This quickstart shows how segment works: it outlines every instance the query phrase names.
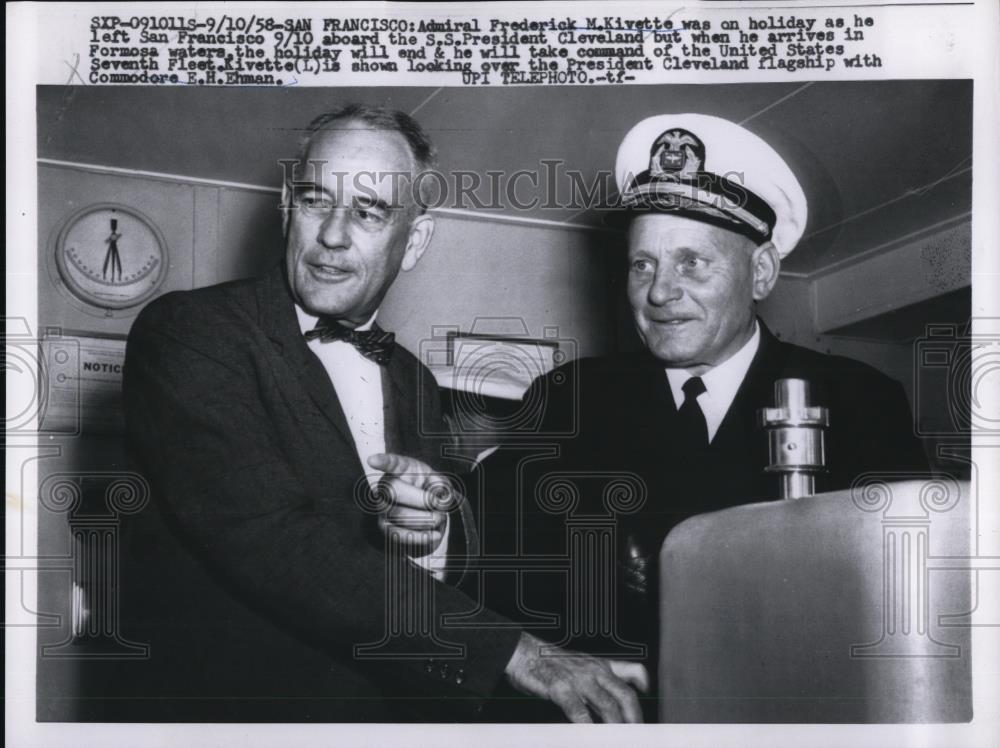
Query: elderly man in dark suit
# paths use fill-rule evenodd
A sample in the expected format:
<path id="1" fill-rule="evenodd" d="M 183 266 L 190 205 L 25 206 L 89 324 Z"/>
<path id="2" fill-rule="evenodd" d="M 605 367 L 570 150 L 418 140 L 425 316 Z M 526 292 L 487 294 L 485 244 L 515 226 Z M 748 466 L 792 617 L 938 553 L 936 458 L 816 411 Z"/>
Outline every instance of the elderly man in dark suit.
<path id="1" fill-rule="evenodd" d="M 563 651 L 563 657 L 542 658 L 540 641 L 451 584 L 443 565 L 451 552 L 474 547 L 475 530 L 464 502 L 432 503 L 461 493 L 460 481 L 430 433 L 441 433 L 438 394 L 427 371 L 374 322 L 378 307 L 399 272 L 413 268 L 432 239 L 434 222 L 416 188 L 418 173 L 433 167 L 432 146 L 416 122 L 403 113 L 353 106 L 320 117 L 310 126 L 296 170 L 285 186 L 286 261 L 266 277 L 164 296 L 145 308 L 130 333 L 125 368 L 125 402 L 129 437 L 152 482 L 157 511 L 137 518 L 123 565 L 124 635 L 151 644 L 151 660 L 123 665 L 110 719 L 252 721 L 472 720 L 500 682 L 555 703 L 574 721 L 636 721 L 640 716 L 633 686 L 642 687 L 644 675 L 639 667 Z"/>
<path id="2" fill-rule="evenodd" d="M 779 341 L 756 315 L 755 306 L 775 289 L 782 257 L 792 250 L 806 227 L 806 198 L 792 171 L 771 146 L 741 126 L 716 117 L 682 114 L 652 117 L 636 125 L 621 144 L 615 171 L 623 203 L 615 218 L 627 226 L 628 297 L 643 350 L 638 353 L 572 361 L 536 381 L 523 401 L 540 404 L 535 443 L 551 453 L 526 460 L 526 438 L 517 452 L 500 449 L 483 466 L 494 494 L 519 495 L 526 553 L 569 553 L 566 519 L 536 500 L 551 476 L 562 475 L 576 481 L 576 516 L 605 517 L 616 525 L 615 567 L 617 588 L 605 585 L 606 606 L 617 611 L 615 628 L 588 632 L 592 641 L 577 646 L 614 650 L 629 641 L 646 647 L 649 671 L 656 673 L 658 553 L 666 534 L 684 518 L 741 504 L 780 498 L 779 475 L 765 471 L 769 461 L 768 436 L 758 423 L 758 411 L 774 405 L 775 381 L 795 377 L 808 381 L 814 404 L 829 409 L 825 468 L 815 476 L 817 492 L 846 488 L 867 471 L 923 471 L 927 465 L 902 387 L 873 368 L 846 358 L 827 355 Z M 572 604 L 561 610 L 563 579 L 538 571 L 520 600 L 494 603 L 502 609 L 563 612 L 565 618 L 581 613 Z M 629 510 L 612 515 L 607 502 L 609 479 L 636 475 L 643 485 Z M 587 629 L 566 619 L 564 633 Z"/>

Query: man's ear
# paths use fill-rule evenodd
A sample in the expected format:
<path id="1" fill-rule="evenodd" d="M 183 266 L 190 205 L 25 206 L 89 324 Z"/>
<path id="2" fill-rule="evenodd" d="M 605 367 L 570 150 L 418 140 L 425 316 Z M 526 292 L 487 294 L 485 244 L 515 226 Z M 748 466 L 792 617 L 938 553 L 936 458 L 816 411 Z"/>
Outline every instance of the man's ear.
<path id="1" fill-rule="evenodd" d="M 760 301 L 766 298 L 773 289 L 779 277 L 780 265 L 780 256 L 775 246 L 769 241 L 756 248 L 753 253 L 751 263 L 751 268 L 753 276 L 753 297 L 755 301 Z"/>
<path id="2" fill-rule="evenodd" d="M 408 271 L 415 267 L 432 239 L 435 226 L 434 217 L 427 213 L 418 216 L 411 222 L 407 244 L 401 266 L 402 271 Z"/>
<path id="3" fill-rule="evenodd" d="M 283 237 L 287 239 L 291 213 L 291 194 L 288 183 L 284 182 L 282 185 L 281 200 L 280 205 L 282 220 L 282 227 Z"/>

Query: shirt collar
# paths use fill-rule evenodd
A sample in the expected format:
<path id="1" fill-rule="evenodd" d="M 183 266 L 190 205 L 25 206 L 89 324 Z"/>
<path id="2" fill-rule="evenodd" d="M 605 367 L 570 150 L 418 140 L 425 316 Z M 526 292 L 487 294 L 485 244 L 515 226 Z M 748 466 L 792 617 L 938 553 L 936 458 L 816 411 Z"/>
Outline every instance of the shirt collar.
<path id="1" fill-rule="evenodd" d="M 701 376 L 707 391 L 698 399 L 709 398 L 712 402 L 713 410 L 724 415 L 733 401 L 759 347 L 761 335 L 759 322 L 755 319 L 753 335 L 736 353 Z M 683 385 L 691 376 L 685 369 L 668 369 L 666 373 L 675 403 L 678 409 L 684 400 Z"/>
<path id="2" fill-rule="evenodd" d="M 304 334 L 308 331 L 314 329 L 320 317 L 311 314 L 305 310 L 296 303 L 295 306 L 296 315 L 299 323 L 300 331 Z M 379 310 L 376 310 L 369 320 L 355 329 L 360 332 L 370 330 L 377 316 Z"/>

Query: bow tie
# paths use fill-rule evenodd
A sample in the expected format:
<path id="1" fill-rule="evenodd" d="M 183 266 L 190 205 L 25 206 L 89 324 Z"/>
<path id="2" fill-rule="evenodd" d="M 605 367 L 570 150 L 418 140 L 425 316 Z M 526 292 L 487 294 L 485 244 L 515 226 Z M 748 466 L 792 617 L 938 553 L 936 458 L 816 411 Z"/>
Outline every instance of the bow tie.
<path id="1" fill-rule="evenodd" d="M 340 324 L 335 320 L 321 317 L 313 329 L 305 332 L 305 340 L 310 341 L 317 338 L 324 343 L 340 340 L 348 343 L 355 347 L 363 356 L 383 366 L 388 364 L 395 346 L 394 333 L 384 331 L 375 323 L 368 331 L 360 331 L 347 328 Z"/>

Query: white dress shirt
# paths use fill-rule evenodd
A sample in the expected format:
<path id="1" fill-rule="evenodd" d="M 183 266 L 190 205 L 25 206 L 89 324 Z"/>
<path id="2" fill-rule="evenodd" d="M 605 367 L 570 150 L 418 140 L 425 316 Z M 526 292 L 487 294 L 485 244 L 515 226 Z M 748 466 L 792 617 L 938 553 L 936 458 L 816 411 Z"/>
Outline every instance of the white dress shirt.
<path id="1" fill-rule="evenodd" d="M 369 457 L 386 451 L 382 367 L 364 356 L 352 344 L 339 340 L 324 342 L 315 338 L 306 343 L 318 357 L 329 377 L 345 415 L 356 449 L 370 485 L 375 488 L 384 474 L 370 467 L 367 461 Z M 437 579 L 444 579 L 441 561 L 446 557 L 450 519 L 447 514 L 443 540 L 433 553 L 414 559 L 416 563 L 432 571 Z M 303 334 L 315 327 L 318 319 L 296 305 L 296 314 Z M 377 312 L 366 323 L 357 327 L 358 332 L 370 330 L 375 320 Z"/>
<path id="2" fill-rule="evenodd" d="M 759 347 L 760 337 L 759 323 L 755 320 L 753 333 L 750 339 L 730 358 L 700 376 L 707 390 L 697 397 L 697 402 L 703 413 L 706 421 L 709 443 L 713 440 L 747 373 L 754 357 Z M 693 375 L 682 369 L 666 369 L 666 374 L 675 404 L 679 409 L 685 398 L 683 386 Z"/>

